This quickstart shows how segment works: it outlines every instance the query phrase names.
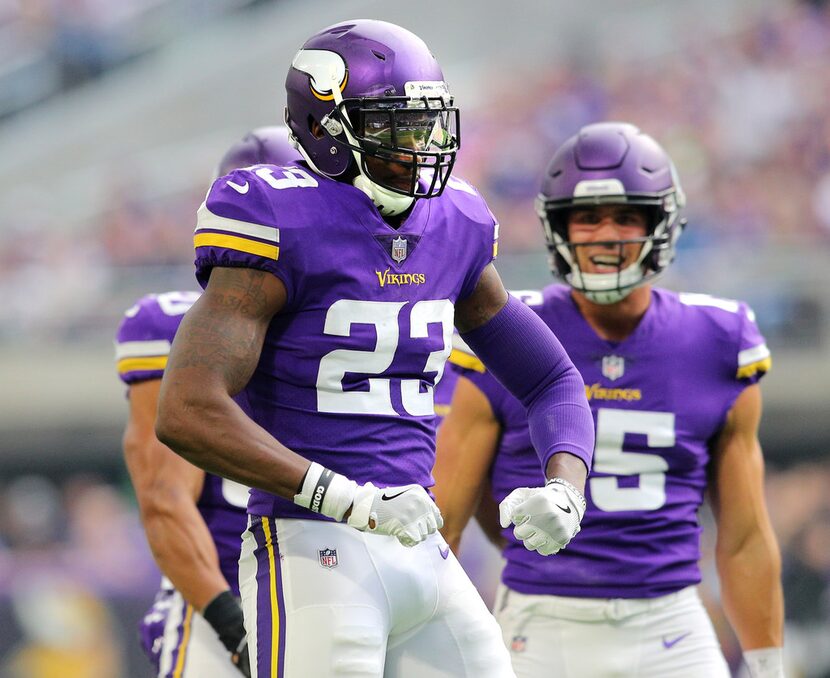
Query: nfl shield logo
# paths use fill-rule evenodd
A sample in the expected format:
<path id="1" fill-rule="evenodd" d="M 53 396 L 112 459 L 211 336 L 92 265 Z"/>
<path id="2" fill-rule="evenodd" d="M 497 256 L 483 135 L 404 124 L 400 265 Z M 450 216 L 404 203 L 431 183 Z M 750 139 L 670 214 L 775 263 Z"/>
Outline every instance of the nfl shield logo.
<path id="1" fill-rule="evenodd" d="M 510 647 L 511 652 L 518 653 L 523 653 L 526 649 L 527 637 L 518 635 L 513 637 Z"/>
<path id="2" fill-rule="evenodd" d="M 623 357 L 612 355 L 608 356 L 604 356 L 602 360 L 602 374 L 611 381 L 615 381 L 623 376 L 625 368 L 625 362 Z"/>
<path id="3" fill-rule="evenodd" d="M 391 249 L 391 255 L 393 260 L 397 263 L 402 262 L 407 256 L 407 240 L 402 237 L 398 237 L 392 240 Z"/>
<path id="4" fill-rule="evenodd" d="M 338 565 L 337 553 L 336 549 L 330 549 L 326 548 L 318 551 L 320 565 L 325 568 L 332 569 Z"/>

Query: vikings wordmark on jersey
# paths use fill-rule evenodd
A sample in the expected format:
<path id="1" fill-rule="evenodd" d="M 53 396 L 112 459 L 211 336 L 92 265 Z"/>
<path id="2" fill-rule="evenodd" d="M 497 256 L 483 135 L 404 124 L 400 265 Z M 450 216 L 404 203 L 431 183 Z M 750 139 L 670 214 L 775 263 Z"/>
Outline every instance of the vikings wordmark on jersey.
<path id="1" fill-rule="evenodd" d="M 700 295 L 680 295 L 661 289 L 653 289 L 651 305 L 636 330 L 623 342 L 609 342 L 598 337 L 578 311 L 567 286 L 551 285 L 540 295 L 522 296 L 557 334 L 584 379 L 596 426 L 596 446 L 593 470 L 586 486 L 587 509 L 580 533 L 555 557 L 544 558 L 527 550 L 507 529 L 506 565 L 502 579 L 509 588 L 522 593 L 593 598 L 650 598 L 671 593 L 700 581 L 698 509 L 703 499 L 710 442 L 739 394 L 748 385 L 760 379 L 770 366 L 770 354 L 746 304 Z M 524 408 L 461 346 L 452 358 L 487 397 L 497 418 L 503 423 L 503 437 L 490 473 L 495 500 L 500 501 L 514 488 L 539 485 L 544 480 L 529 437 Z"/>
<path id="2" fill-rule="evenodd" d="M 445 362 L 450 353 L 455 301 L 471 294 L 483 269 L 492 261 L 496 230 L 494 218 L 476 191 L 460 180 L 450 184 L 440 197 L 418 201 L 398 229 L 391 228 L 365 193 L 350 185 L 313 174 L 300 163 L 291 167 L 257 166 L 237 171 L 215 182 L 200 210 L 195 238 L 197 278 L 204 287 L 214 266 L 246 267 L 270 272 L 284 283 L 288 297 L 286 306 L 271 322 L 259 364 L 246 389 L 248 415 L 290 449 L 360 483 L 371 481 L 378 486 L 416 483 L 429 488 L 434 457 L 435 408 L 432 391 L 443 375 Z M 322 518 L 294 503 L 254 489 L 248 511 L 254 515 L 316 519 Z M 244 195 L 231 184 L 248 187 Z"/>

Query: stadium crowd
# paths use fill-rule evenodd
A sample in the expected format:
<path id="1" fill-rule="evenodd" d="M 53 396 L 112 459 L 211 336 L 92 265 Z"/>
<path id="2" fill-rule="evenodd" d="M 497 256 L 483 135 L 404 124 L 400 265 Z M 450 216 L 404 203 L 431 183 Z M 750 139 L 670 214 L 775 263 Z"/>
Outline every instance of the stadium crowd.
<path id="1" fill-rule="evenodd" d="M 754 16 L 740 34 L 688 47 L 652 61 L 633 65 L 607 61 L 589 67 L 564 62 L 518 76 L 492 79 L 502 84 L 487 100 L 498 103 L 466 115 L 458 173 L 479 188 L 502 223 L 501 253 L 538 251 L 543 243 L 531 202 L 538 189 L 538 175 L 552 149 L 583 124 L 600 119 L 629 120 L 652 132 L 675 158 L 692 207 L 688 213 L 690 223 L 680 249 L 711 246 L 736 251 L 767 246 L 809 246 L 830 240 L 830 112 L 825 104 L 830 97 L 830 8 L 797 2 L 784 11 Z M 210 167 L 194 179 L 190 190 L 160 199 L 154 190 L 158 177 L 132 175 L 128 191 L 121 176 L 112 177 L 108 200 L 95 220 L 76 233 L 60 227 L 58 215 L 45 211 L 39 197 L 21 195 L 16 214 L 4 214 L 8 226 L 0 230 L 0 294 L 24 286 L 38 296 L 37 280 L 49 280 L 58 270 L 65 290 L 60 301 L 27 302 L 0 310 L 0 337 L 25 339 L 44 335 L 68 339 L 79 336 L 78 326 L 101 327 L 101 314 L 118 313 L 101 296 L 104 282 L 137 278 L 135 289 L 155 289 L 159 265 L 190 267 L 192 260 L 191 224 L 210 177 Z M 682 268 L 687 287 L 696 287 L 695 273 Z"/>

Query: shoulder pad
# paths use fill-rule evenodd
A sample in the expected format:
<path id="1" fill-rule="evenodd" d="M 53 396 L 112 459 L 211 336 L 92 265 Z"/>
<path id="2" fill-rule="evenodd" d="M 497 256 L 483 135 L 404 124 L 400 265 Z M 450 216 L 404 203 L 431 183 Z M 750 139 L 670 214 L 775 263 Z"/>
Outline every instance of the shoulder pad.
<path id="1" fill-rule="evenodd" d="M 771 354 L 757 325 L 754 311 L 745 303 L 737 300 L 725 299 L 703 294 L 680 293 L 677 299 L 686 306 L 698 307 L 710 322 L 733 341 L 737 340 L 737 361 L 735 377 L 740 380 L 756 381 L 772 367 Z"/>
<path id="2" fill-rule="evenodd" d="M 480 193 L 472 185 L 462 178 L 452 175 L 448 180 L 442 196 L 449 202 L 453 203 L 466 217 L 475 222 L 491 226 L 496 220 Z"/>
<path id="3" fill-rule="evenodd" d="M 160 378 L 165 367 L 173 339 L 183 316 L 198 298 L 201 293 L 176 291 L 156 295 L 152 294 L 144 296 L 134 305 L 126 311 L 117 332 L 115 344 L 115 353 L 118 375 L 126 384 L 151 379 Z"/>

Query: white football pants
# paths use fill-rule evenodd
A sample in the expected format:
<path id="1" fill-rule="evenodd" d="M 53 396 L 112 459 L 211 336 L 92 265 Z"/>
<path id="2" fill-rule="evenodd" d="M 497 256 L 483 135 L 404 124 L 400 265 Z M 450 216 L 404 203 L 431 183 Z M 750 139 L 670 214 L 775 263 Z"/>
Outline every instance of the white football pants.
<path id="1" fill-rule="evenodd" d="M 248 636 L 253 678 L 298 678 L 348 676 L 355 678 L 500 678 L 512 676 L 509 655 L 501 642 L 499 627 L 439 533 L 413 548 L 405 548 L 393 537 L 362 533 L 346 525 L 323 521 L 250 517 L 248 530 L 244 533 L 240 566 L 240 584 Z"/>
<path id="2" fill-rule="evenodd" d="M 522 594 L 501 585 L 495 601 L 496 618 L 501 626 L 504 642 L 509 649 L 515 674 L 520 678 L 595 678 L 630 677 L 665 678 L 729 678 L 730 672 L 721 651 L 714 629 L 694 587 L 689 587 L 675 593 L 652 599 L 598 599 Z"/>
<path id="3" fill-rule="evenodd" d="M 186 603 L 178 591 L 174 591 L 165 623 L 158 678 L 241 678 L 242 675 L 232 662 L 230 653 L 220 641 L 216 632 L 204 618 L 190 605 Z"/>

